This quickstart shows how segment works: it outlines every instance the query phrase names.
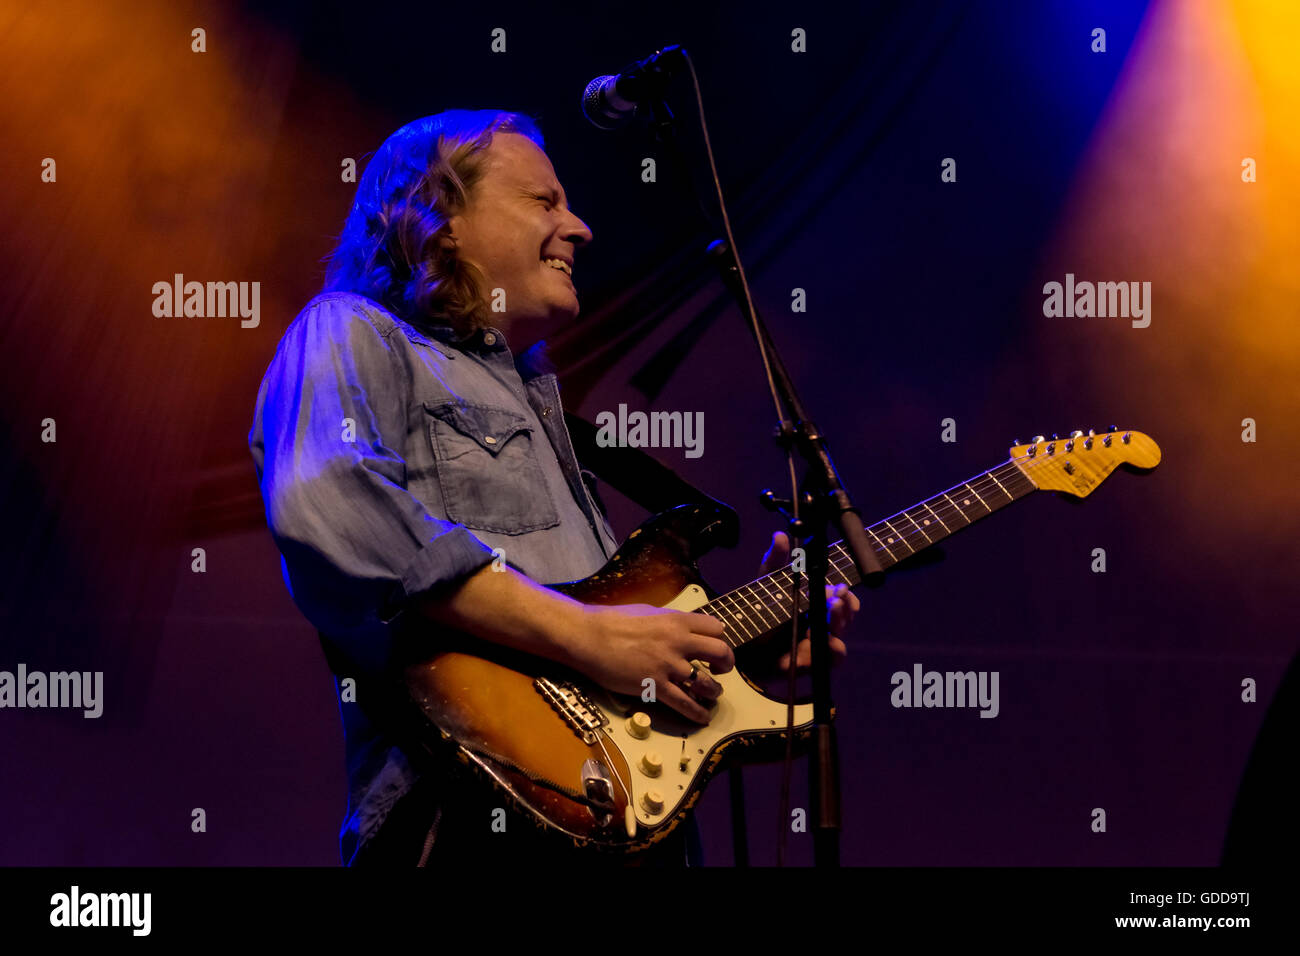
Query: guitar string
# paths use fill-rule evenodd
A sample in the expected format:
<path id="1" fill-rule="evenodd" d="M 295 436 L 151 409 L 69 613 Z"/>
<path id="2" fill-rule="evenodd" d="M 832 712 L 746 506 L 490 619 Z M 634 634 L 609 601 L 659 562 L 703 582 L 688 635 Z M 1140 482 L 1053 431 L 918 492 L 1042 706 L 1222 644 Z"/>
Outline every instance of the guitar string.
<path id="1" fill-rule="evenodd" d="M 893 555 L 892 547 L 903 543 L 915 553 L 934 543 L 909 513 L 923 506 L 936 516 L 946 529 L 944 518 L 960 514 L 966 523 L 955 530 L 959 530 L 1037 488 L 1016 462 L 1032 461 L 1031 456 L 1021 456 L 1007 461 L 983 473 L 870 526 L 863 528 L 882 545 L 873 549 L 877 555 L 887 553 L 895 564 L 904 559 Z M 742 644 L 781 625 L 792 614 L 783 589 L 791 583 L 792 573 L 789 565 L 715 599 L 707 604 L 728 613 L 736 621 Z M 769 579 L 780 595 L 776 604 L 784 618 L 778 617 L 764 601 L 755 606 L 766 611 L 775 621 L 770 625 L 764 624 L 761 615 L 755 615 L 762 631 L 750 635 L 744 625 L 750 620 L 736 594 L 757 585 L 767 589 L 764 579 Z M 985 514 L 972 518 L 952 502 L 949 493 L 963 488 L 969 489 L 986 509 Z M 841 542 L 837 542 L 828 562 L 828 570 L 839 574 L 848 584 L 851 580 L 844 568 L 853 566 L 852 558 L 844 550 Z M 895 542 L 885 543 L 872 529 L 885 524 L 894 530 Z M 914 525 L 914 530 L 900 531 L 891 523 L 901 515 Z M 984 500 L 986 494 L 992 494 L 996 491 L 1007 497 L 1006 501 L 996 500 L 997 508 L 991 507 Z M 1020 495 L 1014 495 L 1003 486 L 1003 480 L 1014 487 L 1023 487 L 1023 481 L 1031 486 Z M 807 602 L 807 587 L 800 586 L 800 603 L 801 612 Z M 936 509 L 929 503 L 938 499 L 950 502 Z M 918 536 L 926 540 L 922 547 L 911 547 Z M 941 538 L 956 532 L 948 530 Z M 733 606 L 728 608 L 724 602 L 729 600 Z M 740 645 L 728 639 L 733 647 Z M 751 612 L 755 605 L 751 602 L 749 608 Z"/>
<path id="2" fill-rule="evenodd" d="M 881 545 L 873 550 L 878 554 L 887 553 L 895 564 L 909 556 L 897 557 L 892 550 L 901 543 L 915 553 L 936 542 L 923 530 L 930 525 L 919 508 L 925 507 L 939 521 L 945 532 L 941 539 L 1037 488 L 1015 462 L 1030 460 L 1030 456 L 1022 456 L 1007 462 L 864 529 Z M 735 619 L 741 645 L 781 625 L 791 614 L 791 603 L 785 598 L 793 573 L 788 566 L 709 602 Z M 986 509 L 985 514 L 973 518 L 953 503 L 949 493 L 958 489 L 969 489 Z M 851 568 L 852 559 L 843 549 L 841 541 L 829 559 L 828 572 L 834 572 L 850 584 L 854 583 L 844 569 Z M 945 514 L 950 520 L 959 513 L 966 523 L 952 530 L 943 519 Z M 886 542 L 872 529 L 885 525 L 884 531 L 893 531 L 894 540 Z M 900 516 L 905 517 L 914 529 L 900 531 L 895 523 Z M 807 588 L 800 587 L 800 611 L 807 608 Z M 741 607 L 765 612 L 774 620 L 769 625 L 761 613 L 747 614 Z M 755 619 L 762 629 L 757 633 L 748 633 Z M 949 502 L 936 508 L 929 503 L 939 499 Z M 773 602 L 768 582 L 780 595 Z M 741 601 L 746 594 L 758 597 L 759 601 Z M 921 547 L 912 547 L 918 536 L 925 540 Z M 993 499 L 996 507 L 990 507 L 985 500 L 986 494 Z M 917 522 L 912 511 L 926 523 Z M 1006 502 L 997 496 L 998 492 L 1007 497 Z M 780 617 L 772 608 L 773 603 L 780 611 Z M 1019 493 L 1012 495 L 1007 486 Z M 733 647 L 740 645 L 728 638 Z"/>
<path id="3" fill-rule="evenodd" d="M 940 506 L 942 514 L 928 503 L 942 497 L 951 500 L 946 491 L 918 504 L 911 509 L 905 509 L 876 524 L 864 528 L 881 546 L 874 549 L 877 554 L 886 553 L 896 562 L 901 559 L 894 556 L 892 546 L 905 543 L 909 548 L 918 535 L 926 540 L 926 546 L 935 542 L 922 530 L 925 526 L 915 521 L 909 512 L 923 506 L 942 521 L 944 515 L 951 519 L 955 514 L 961 514 L 966 523 L 955 530 L 960 530 L 984 514 L 972 519 L 963 511 L 954 505 Z M 995 472 L 1002 472 L 1002 478 L 1009 478 L 1022 472 L 1011 461 L 969 481 L 953 487 L 949 491 L 959 488 L 970 488 L 982 502 L 984 495 L 978 494 L 981 490 L 986 494 L 991 494 L 996 488 L 1009 498 L 1006 502 L 997 501 L 999 507 L 1016 499 L 1009 492 L 1005 491 L 995 478 Z M 720 605 L 722 600 L 730 598 L 735 605 L 739 603 L 734 595 L 747 588 L 751 590 L 757 585 L 766 588 L 765 579 L 772 579 L 773 585 L 782 590 L 789 582 L 789 566 L 754 580 L 748 585 L 722 596 L 714 602 Z M 872 529 L 881 525 L 888 525 L 900 516 L 906 517 L 914 526 L 913 530 L 900 531 L 892 525 L 894 542 L 887 544 Z M 844 572 L 844 568 L 852 563 L 851 558 L 842 550 L 842 542 L 836 542 L 836 554 L 832 554 L 830 561 L 830 568 L 848 581 L 848 576 Z M 986 513 L 991 513 L 994 509 L 985 505 Z M 979 483 L 978 491 L 972 483 Z M 955 532 L 947 531 L 942 537 Z M 782 604 L 783 611 L 789 608 Z M 913 548 L 913 552 L 921 549 Z"/>

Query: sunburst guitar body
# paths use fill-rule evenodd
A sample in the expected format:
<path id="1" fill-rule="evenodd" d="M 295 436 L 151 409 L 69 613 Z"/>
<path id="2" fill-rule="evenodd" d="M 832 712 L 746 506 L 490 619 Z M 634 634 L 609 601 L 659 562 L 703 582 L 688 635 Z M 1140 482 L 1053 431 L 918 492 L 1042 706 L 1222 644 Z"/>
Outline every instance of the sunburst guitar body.
<path id="1" fill-rule="evenodd" d="M 437 736 L 478 778 L 500 791 L 518 813 L 549 832 L 595 851 L 635 854 L 672 833 L 726 760 L 771 760 L 785 745 L 788 704 L 769 697 L 738 668 L 712 676 L 724 689 L 703 726 L 644 695 L 630 697 L 609 692 L 584 676 L 548 661 L 463 635 L 434 656 L 405 668 L 405 686 L 430 736 Z M 685 505 L 652 518 L 634 532 L 601 570 L 587 579 L 550 586 L 584 603 L 603 605 L 644 604 L 711 614 L 725 623 L 724 639 L 735 648 L 790 630 L 791 617 L 807 608 L 806 582 L 789 566 L 720 596 L 706 588 L 695 563 L 717 533 L 724 515 L 706 505 Z M 881 566 L 886 569 L 1013 501 L 1042 489 L 1085 498 L 1120 464 L 1145 471 L 1159 464 L 1160 450 L 1144 433 L 1114 430 L 1101 434 L 1075 432 L 1068 438 L 1014 446 L 1009 461 L 867 528 Z M 827 581 L 855 585 L 860 579 L 844 548 L 834 545 Z M 795 704 L 792 725 L 796 741 L 806 740 L 814 719 L 810 704 Z"/>

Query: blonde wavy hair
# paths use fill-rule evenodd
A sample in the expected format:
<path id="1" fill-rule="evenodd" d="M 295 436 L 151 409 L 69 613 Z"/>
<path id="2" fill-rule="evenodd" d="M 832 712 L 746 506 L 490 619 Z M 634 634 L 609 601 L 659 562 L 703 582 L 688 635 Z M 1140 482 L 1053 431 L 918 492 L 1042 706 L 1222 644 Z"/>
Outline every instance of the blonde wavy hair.
<path id="1" fill-rule="evenodd" d="M 496 110 L 449 110 L 413 121 L 390 135 L 370 159 L 358 185 L 356 196 L 334 250 L 325 259 L 329 262 L 323 291 L 349 291 L 367 296 L 414 325 L 449 324 L 462 335 L 489 323 L 483 279 L 478 269 L 460 258 L 448 232 L 448 220 L 464 208 L 484 169 L 484 154 L 497 131 L 523 134 L 544 149 L 544 141 L 536 122 L 526 115 Z"/>

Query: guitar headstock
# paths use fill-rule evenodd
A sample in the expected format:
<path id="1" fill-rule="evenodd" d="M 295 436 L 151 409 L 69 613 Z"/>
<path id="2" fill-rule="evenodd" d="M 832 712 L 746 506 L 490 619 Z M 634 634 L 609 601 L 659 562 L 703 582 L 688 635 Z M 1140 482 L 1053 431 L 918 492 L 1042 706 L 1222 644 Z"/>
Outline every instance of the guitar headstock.
<path id="1" fill-rule="evenodd" d="M 1082 498 L 1088 496 L 1118 465 L 1125 464 L 1138 469 L 1152 469 L 1161 461 L 1160 447 L 1148 436 L 1138 431 L 1121 431 L 1114 425 L 1104 433 L 1073 431 L 1067 438 L 1036 436 L 1031 443 L 1014 445 L 1010 450 L 1011 460 L 1038 489 L 1063 492 Z"/>

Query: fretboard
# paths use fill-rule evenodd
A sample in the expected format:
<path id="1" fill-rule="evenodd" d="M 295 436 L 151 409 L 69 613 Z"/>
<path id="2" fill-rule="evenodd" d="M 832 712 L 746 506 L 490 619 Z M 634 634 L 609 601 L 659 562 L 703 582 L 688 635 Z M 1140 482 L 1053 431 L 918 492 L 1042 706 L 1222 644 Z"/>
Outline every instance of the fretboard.
<path id="1" fill-rule="evenodd" d="M 882 569 L 886 569 L 1006 505 L 1036 490 L 1035 486 L 1013 462 L 1009 461 L 865 529 Z M 722 638 L 736 648 L 791 621 L 795 581 L 799 580 L 799 612 L 809 608 L 805 577 L 790 565 L 718 597 L 697 610 L 720 619 L 728 627 Z M 854 585 L 861 580 L 854 563 L 841 541 L 830 548 L 827 583 Z"/>

